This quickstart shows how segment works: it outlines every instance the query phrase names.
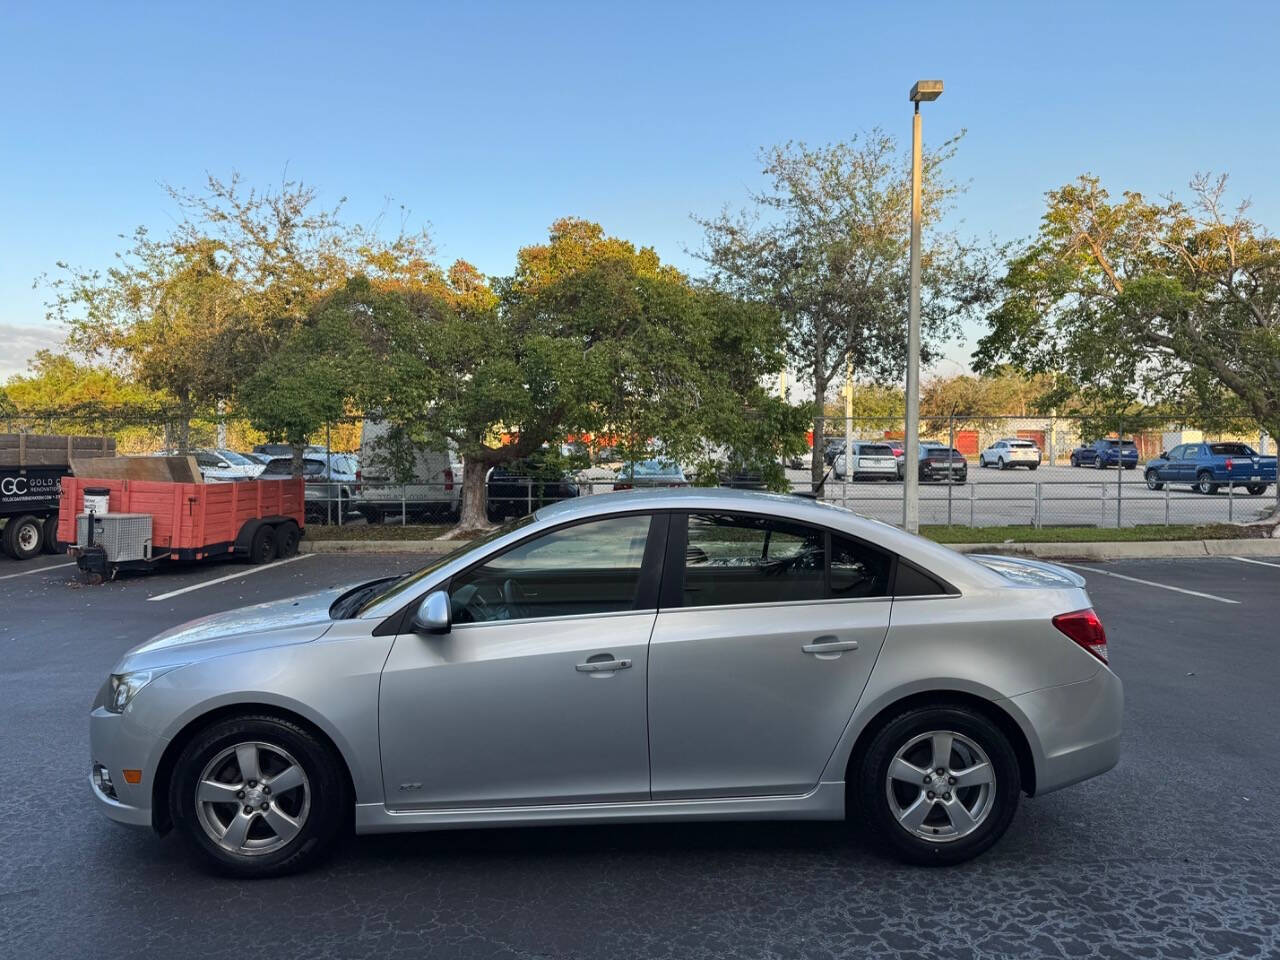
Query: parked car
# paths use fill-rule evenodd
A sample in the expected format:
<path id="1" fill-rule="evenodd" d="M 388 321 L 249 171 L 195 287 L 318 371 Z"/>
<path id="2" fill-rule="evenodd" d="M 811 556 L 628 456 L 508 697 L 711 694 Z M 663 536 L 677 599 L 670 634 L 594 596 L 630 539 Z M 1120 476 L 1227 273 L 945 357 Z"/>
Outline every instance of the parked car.
<path id="1" fill-rule="evenodd" d="M 99 811 L 121 823 L 176 832 L 203 864 L 245 878 L 303 870 L 332 849 L 349 823 L 360 833 L 546 824 L 731 819 L 846 820 L 881 848 L 911 863 L 945 866 L 978 856 L 1005 834 L 1023 792 L 1037 797 L 1112 769 L 1119 757 L 1124 692 L 1107 663 L 1106 635 L 1078 573 L 1031 559 L 968 556 L 848 511 L 795 496 L 687 488 L 590 497 L 541 509 L 406 574 L 229 611 L 168 629 L 118 659 L 94 699 L 89 720 L 90 792 Z"/>
<path id="2" fill-rule="evenodd" d="M 255 478 L 263 472 L 264 465 L 232 451 L 221 449 L 199 449 L 194 452 L 198 468 L 204 481 L 236 481 Z"/>
<path id="3" fill-rule="evenodd" d="M 1121 464 L 1124 469 L 1134 469 L 1138 466 L 1139 454 L 1135 441 L 1128 439 L 1102 438 L 1089 445 L 1075 448 L 1070 455 L 1070 463 L 1071 467 L 1092 466 L 1101 469 L 1114 468 Z"/>
<path id="4" fill-rule="evenodd" d="M 813 450 L 809 449 L 801 453 L 792 455 L 785 458 L 784 465 L 786 468 L 796 470 L 807 470 L 811 467 L 813 455 Z"/>
<path id="5" fill-rule="evenodd" d="M 959 483 L 967 481 L 967 461 L 959 451 L 943 444 L 924 443 L 919 446 L 919 456 L 918 476 L 921 481 L 949 481 Z"/>
<path id="6" fill-rule="evenodd" d="M 1037 469 L 1043 457 L 1039 448 L 1033 441 L 1018 438 L 1001 438 L 979 454 L 979 467 L 995 466 L 1002 470 L 1020 466 L 1024 466 L 1032 470 Z"/>
<path id="7" fill-rule="evenodd" d="M 356 504 L 358 491 L 357 460 L 350 455 L 332 454 L 327 458 L 307 455 L 303 458 L 302 469 L 305 486 L 305 518 L 307 523 L 344 523 L 357 517 Z M 260 475 L 260 480 L 292 476 L 292 456 L 271 458 Z"/>
<path id="8" fill-rule="evenodd" d="M 1143 472 L 1148 489 L 1159 490 L 1166 484 L 1185 484 L 1206 495 L 1215 493 L 1223 486 L 1244 487 L 1250 495 L 1261 496 L 1277 478 L 1277 457 L 1259 455 L 1249 444 L 1237 442 L 1199 442 L 1179 445 L 1148 462 Z"/>
<path id="9" fill-rule="evenodd" d="M 487 514 L 490 520 L 496 522 L 506 518 L 524 516 L 546 505 L 580 496 L 580 488 L 571 475 L 547 464 L 543 456 L 535 454 L 523 460 L 491 468 L 487 475 Z"/>
<path id="10" fill-rule="evenodd" d="M 836 478 L 857 480 L 870 479 L 895 480 L 899 478 L 898 463 L 890 446 L 883 442 L 854 441 L 852 448 L 852 458 L 843 453 L 836 458 L 832 469 Z M 849 466 L 849 459 L 852 459 L 852 472 Z"/>
<path id="11" fill-rule="evenodd" d="M 845 445 L 845 440 L 842 438 L 828 438 L 823 448 L 823 457 L 824 463 L 830 466 L 834 464 L 836 457 L 844 453 Z"/>
<path id="12" fill-rule="evenodd" d="M 684 487 L 690 485 L 681 467 L 675 463 L 658 459 L 648 460 L 625 464 L 615 475 L 613 485 L 615 491 L 639 488 L 666 487 Z"/>
<path id="13" fill-rule="evenodd" d="M 462 474 L 460 466 L 455 466 L 454 451 L 416 443 L 385 421 L 368 418 L 362 422 L 361 434 L 358 511 L 371 523 L 402 521 L 409 523 L 452 521 L 458 519 L 461 500 Z"/>

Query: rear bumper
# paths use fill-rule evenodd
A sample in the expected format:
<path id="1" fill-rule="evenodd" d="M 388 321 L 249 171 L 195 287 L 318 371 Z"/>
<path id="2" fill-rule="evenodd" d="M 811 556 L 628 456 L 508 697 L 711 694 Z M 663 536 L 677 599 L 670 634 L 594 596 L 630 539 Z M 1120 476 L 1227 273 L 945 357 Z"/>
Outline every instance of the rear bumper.
<path id="1" fill-rule="evenodd" d="M 1106 772 L 1119 761 L 1123 707 L 1123 687 L 1119 677 L 1104 667 L 1087 680 L 1030 692 L 1010 699 L 1009 703 L 1025 720 L 1034 735 L 1030 739 L 1036 770 L 1036 795 L 1047 793 Z"/>

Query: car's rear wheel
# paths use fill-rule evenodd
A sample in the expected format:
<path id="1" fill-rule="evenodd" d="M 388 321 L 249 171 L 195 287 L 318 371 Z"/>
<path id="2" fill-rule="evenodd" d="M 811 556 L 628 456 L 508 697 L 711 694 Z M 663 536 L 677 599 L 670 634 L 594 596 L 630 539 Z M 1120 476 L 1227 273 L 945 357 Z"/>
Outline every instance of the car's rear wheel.
<path id="1" fill-rule="evenodd" d="M 983 715 L 961 705 L 912 708 L 889 721 L 874 735 L 856 767 L 850 789 L 855 809 L 874 842 L 901 860 L 922 865 L 952 865 L 979 855 L 997 841 L 1007 829 L 1016 810 L 1020 786 L 1018 761 L 1009 740 L 996 724 Z"/>
<path id="2" fill-rule="evenodd" d="M 1158 480 L 1158 473 L 1155 469 L 1150 469 L 1145 472 L 1144 479 L 1149 490 L 1158 491 L 1163 488 L 1164 484 Z"/>
<path id="3" fill-rule="evenodd" d="M 1201 494 L 1209 495 L 1218 493 L 1218 484 L 1213 482 L 1211 473 L 1207 471 L 1203 471 L 1197 475 L 1196 488 Z"/>
<path id="4" fill-rule="evenodd" d="M 193 851 L 217 871 L 243 877 L 267 877 L 296 871 L 307 867 L 331 848 L 344 824 L 349 799 L 337 757 L 312 733 L 291 721 L 267 716 L 251 716 L 218 721 L 191 739 L 177 761 L 169 787 L 169 803 L 172 820 Z"/>
<path id="5" fill-rule="evenodd" d="M 1259 496 L 1266 492 L 1266 484 L 1251 484 L 1246 486 L 1246 489 L 1249 494 L 1253 496 Z"/>
<path id="6" fill-rule="evenodd" d="M 999 457 L 997 463 L 998 468 L 1003 471 L 1003 470 L 1007 469 L 1007 464 L 1003 457 Z"/>

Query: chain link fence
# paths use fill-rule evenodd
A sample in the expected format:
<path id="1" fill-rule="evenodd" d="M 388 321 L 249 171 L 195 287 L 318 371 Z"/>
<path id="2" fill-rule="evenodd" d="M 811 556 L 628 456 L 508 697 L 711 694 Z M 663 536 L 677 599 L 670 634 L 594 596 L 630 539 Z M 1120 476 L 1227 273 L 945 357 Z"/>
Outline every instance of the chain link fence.
<path id="1" fill-rule="evenodd" d="M 1260 455 L 1275 456 L 1276 443 L 1245 422 L 1206 428 L 1207 416 L 974 416 L 958 413 L 921 417 L 921 445 L 932 458 L 920 461 L 921 474 L 919 514 L 921 525 L 1091 527 L 1249 522 L 1267 516 L 1275 506 L 1273 473 L 1264 469 L 1205 490 L 1194 475 L 1150 482 L 1147 467 L 1162 454 L 1197 444 L 1239 444 Z M 460 512 L 463 474 L 460 459 L 444 452 L 411 460 L 407 477 L 373 469 L 361 417 L 353 415 L 317 430 L 305 452 L 306 512 L 310 524 L 446 525 L 455 522 Z M 207 482 L 231 482 L 280 468 L 288 453 L 242 419 L 207 415 L 177 423 L 171 412 L 84 409 L 55 415 L 0 417 L 3 432 L 102 434 L 115 437 L 120 455 L 175 454 L 182 436 Z M 793 492 L 813 493 L 812 457 L 819 461 L 819 498 L 890 523 L 901 523 L 903 512 L 903 425 L 900 417 L 827 418 L 809 456 L 788 459 L 786 474 Z M 491 472 L 486 485 L 489 518 L 495 522 L 523 515 L 558 500 L 608 493 L 619 486 L 619 463 L 599 460 L 592 451 L 586 467 L 523 474 L 519 467 Z M 851 440 L 856 458 L 865 443 L 889 450 L 895 464 L 878 479 L 845 476 L 844 445 Z M 996 443 L 1030 444 L 1035 461 L 999 460 Z M 690 469 L 675 477 L 657 479 L 655 487 L 692 482 Z"/>

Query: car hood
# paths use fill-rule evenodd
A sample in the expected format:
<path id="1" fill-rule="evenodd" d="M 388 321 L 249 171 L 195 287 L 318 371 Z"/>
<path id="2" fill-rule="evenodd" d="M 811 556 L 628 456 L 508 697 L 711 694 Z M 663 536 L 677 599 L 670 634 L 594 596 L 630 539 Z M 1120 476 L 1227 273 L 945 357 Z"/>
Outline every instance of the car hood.
<path id="1" fill-rule="evenodd" d="M 166 630 L 128 651 L 113 672 L 189 663 L 244 651 L 313 641 L 323 635 L 333 624 L 328 612 L 335 600 L 352 586 L 337 588 L 254 605 L 195 619 Z"/>
<path id="2" fill-rule="evenodd" d="M 968 557 L 1002 576 L 1012 584 L 1024 586 L 1043 587 L 1084 587 L 1086 583 L 1085 578 L 1074 572 L 1057 565 L 1033 559 L 997 555 L 969 554 Z"/>

